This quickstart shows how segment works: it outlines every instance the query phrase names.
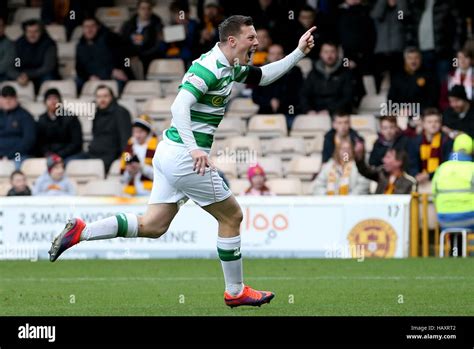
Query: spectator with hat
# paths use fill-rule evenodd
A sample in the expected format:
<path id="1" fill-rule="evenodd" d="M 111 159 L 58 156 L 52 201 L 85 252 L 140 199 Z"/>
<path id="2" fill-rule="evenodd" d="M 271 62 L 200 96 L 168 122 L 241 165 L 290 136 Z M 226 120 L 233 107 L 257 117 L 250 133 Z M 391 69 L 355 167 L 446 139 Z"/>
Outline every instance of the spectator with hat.
<path id="1" fill-rule="evenodd" d="M 249 167 L 247 173 L 248 179 L 250 183 L 250 187 L 245 191 L 244 195 L 249 196 L 270 196 L 274 195 L 266 185 L 266 175 L 264 169 L 259 165 L 257 164 Z"/>
<path id="2" fill-rule="evenodd" d="M 148 115 L 141 115 L 134 120 L 132 127 L 132 135 L 127 144 L 122 154 L 120 166 L 122 177 L 121 181 L 125 184 L 123 189 L 124 193 L 133 196 L 138 196 L 149 195 L 152 187 L 153 179 L 153 169 L 152 160 L 158 144 L 158 139 L 153 131 L 152 120 Z"/>
<path id="3" fill-rule="evenodd" d="M 36 139 L 36 124 L 31 114 L 20 106 L 17 97 L 15 89 L 8 85 L 2 88 L 0 99 L 0 159 L 14 159 L 18 170 L 22 161 L 32 155 L 34 151 L 34 147 Z"/>
<path id="4" fill-rule="evenodd" d="M 465 87 L 461 85 L 454 85 L 448 94 L 449 102 L 449 108 L 443 113 L 443 131 L 453 139 L 461 133 L 465 133 L 474 138 L 474 110 L 471 103 L 468 98 L 466 92 Z"/>
<path id="5" fill-rule="evenodd" d="M 38 196 L 52 196 L 71 195 L 75 195 L 75 189 L 73 184 L 65 174 L 65 168 L 63 159 L 59 155 L 52 153 L 47 158 L 47 171 L 37 179 L 33 188 L 33 195 Z"/>
<path id="6" fill-rule="evenodd" d="M 43 157 L 50 153 L 56 153 L 67 162 L 69 157 L 82 152 L 82 142 L 83 144 L 81 125 L 76 116 L 62 115 L 59 112 L 63 109 L 59 107 L 62 100 L 60 92 L 55 88 L 51 88 L 46 91 L 44 97 L 44 102 L 46 106 L 46 112 L 40 116 L 38 121 L 37 146 L 38 156 Z"/>

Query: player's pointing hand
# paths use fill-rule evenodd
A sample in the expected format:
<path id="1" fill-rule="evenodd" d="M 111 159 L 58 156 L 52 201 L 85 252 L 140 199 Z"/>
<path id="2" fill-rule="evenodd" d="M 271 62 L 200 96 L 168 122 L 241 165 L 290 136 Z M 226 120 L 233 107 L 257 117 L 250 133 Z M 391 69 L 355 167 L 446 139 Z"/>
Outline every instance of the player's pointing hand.
<path id="1" fill-rule="evenodd" d="M 315 45 L 314 42 L 314 38 L 312 34 L 316 29 L 316 26 L 313 26 L 306 32 L 302 35 L 300 39 L 298 44 L 298 48 L 305 54 L 308 54 Z"/>

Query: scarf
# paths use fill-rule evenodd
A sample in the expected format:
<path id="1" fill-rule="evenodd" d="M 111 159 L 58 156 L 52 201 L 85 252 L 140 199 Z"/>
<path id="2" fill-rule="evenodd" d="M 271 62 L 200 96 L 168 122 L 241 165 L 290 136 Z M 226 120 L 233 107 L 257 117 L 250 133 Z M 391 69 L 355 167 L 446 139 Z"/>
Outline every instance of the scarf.
<path id="1" fill-rule="evenodd" d="M 395 183 L 399 177 L 394 176 L 390 176 L 388 183 L 385 189 L 384 194 L 394 194 L 395 190 Z"/>
<path id="2" fill-rule="evenodd" d="M 152 161 L 158 142 L 158 138 L 154 135 L 150 137 L 147 143 L 147 146 L 145 158 L 145 165 L 152 165 Z M 120 166 L 121 174 L 125 173 L 126 163 L 126 159 L 131 158 L 135 155 L 133 152 L 133 138 L 130 138 L 124 151 L 122 154 Z M 130 195 L 136 195 L 137 191 L 134 181 L 136 178 L 132 177 L 124 188 L 124 193 Z M 141 175 L 140 180 L 143 184 L 143 188 L 148 191 L 151 191 L 153 182 L 153 180 L 142 174 Z"/>
<path id="3" fill-rule="evenodd" d="M 352 166 L 353 162 L 349 162 L 342 166 L 342 173 L 339 165 L 335 162 L 334 162 L 329 172 L 328 176 L 327 191 L 327 195 L 349 195 L 349 189 L 350 175 L 352 171 Z M 336 183 L 339 178 L 338 187 L 337 189 Z M 337 194 L 335 193 L 338 189 Z"/>
<path id="4" fill-rule="evenodd" d="M 433 137 L 431 142 L 428 141 L 424 133 L 423 132 L 422 139 L 422 143 L 420 146 L 420 158 L 422 162 L 422 172 L 431 174 L 435 172 L 441 162 L 441 145 L 442 135 L 440 131 Z"/>

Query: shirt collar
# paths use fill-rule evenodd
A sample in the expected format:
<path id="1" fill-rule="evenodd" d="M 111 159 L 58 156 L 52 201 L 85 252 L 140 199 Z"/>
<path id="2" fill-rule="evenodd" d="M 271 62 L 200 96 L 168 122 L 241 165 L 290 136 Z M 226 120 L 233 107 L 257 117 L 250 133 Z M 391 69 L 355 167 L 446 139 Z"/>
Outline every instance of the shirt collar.
<path id="1" fill-rule="evenodd" d="M 219 62 L 227 67 L 231 67 L 231 66 L 224 54 L 218 45 L 219 43 L 220 42 L 216 43 L 213 49 L 213 51 L 216 57 Z"/>

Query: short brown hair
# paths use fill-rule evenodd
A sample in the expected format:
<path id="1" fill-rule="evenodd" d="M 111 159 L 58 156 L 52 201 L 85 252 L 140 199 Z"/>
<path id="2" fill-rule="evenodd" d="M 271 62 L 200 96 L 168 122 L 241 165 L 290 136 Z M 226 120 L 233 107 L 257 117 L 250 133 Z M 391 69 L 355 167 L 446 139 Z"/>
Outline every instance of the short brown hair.
<path id="1" fill-rule="evenodd" d="M 423 119 L 428 116 L 434 115 L 438 116 L 438 118 L 442 119 L 442 114 L 440 112 L 437 108 L 427 108 L 423 111 L 422 118 Z"/>
<path id="2" fill-rule="evenodd" d="M 397 125 L 397 121 L 396 116 L 392 115 L 384 115 L 379 118 L 380 124 L 384 121 L 390 122 L 391 123 L 395 125 Z"/>
<path id="3" fill-rule="evenodd" d="M 219 35 L 219 39 L 222 43 L 226 42 L 229 36 L 237 36 L 241 31 L 241 27 L 245 25 L 246 26 L 252 26 L 253 22 L 252 18 L 248 16 L 237 15 L 233 15 L 224 20 L 218 27 Z"/>

